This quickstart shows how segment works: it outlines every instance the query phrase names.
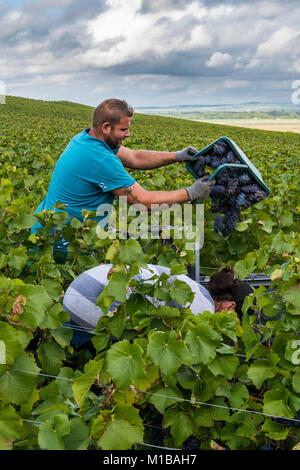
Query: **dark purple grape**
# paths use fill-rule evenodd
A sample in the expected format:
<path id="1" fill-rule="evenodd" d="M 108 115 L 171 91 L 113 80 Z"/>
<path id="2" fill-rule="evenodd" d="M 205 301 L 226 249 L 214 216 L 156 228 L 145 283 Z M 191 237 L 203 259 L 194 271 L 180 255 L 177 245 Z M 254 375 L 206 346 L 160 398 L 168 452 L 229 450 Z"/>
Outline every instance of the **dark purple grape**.
<path id="1" fill-rule="evenodd" d="M 251 184 L 253 185 L 250 185 L 243 187 L 243 192 L 248 193 L 256 193 L 260 191 L 258 186 L 255 184 Z"/>
<path id="2" fill-rule="evenodd" d="M 223 219 L 221 215 L 217 215 L 214 221 L 214 232 L 217 232 L 215 233 L 221 232 L 222 227 L 223 223 Z"/>
<path id="3" fill-rule="evenodd" d="M 228 149 L 228 144 L 224 141 L 222 140 L 218 142 L 218 145 L 222 146 L 226 149 Z"/>
<path id="4" fill-rule="evenodd" d="M 225 214 L 232 212 L 230 211 L 234 208 L 234 204 L 229 206 L 228 204 L 226 205 L 220 205 L 219 203 L 218 208 L 219 209 L 215 212 L 218 212 L 222 214 L 223 214 L 227 215 Z"/>
<path id="5" fill-rule="evenodd" d="M 254 196 L 257 201 L 263 200 L 266 196 L 265 192 L 263 191 L 259 191 L 255 193 Z"/>
<path id="6" fill-rule="evenodd" d="M 242 192 L 237 196 L 236 201 L 236 207 L 244 207 L 246 200 L 246 194 Z"/>
<path id="7" fill-rule="evenodd" d="M 213 168 L 217 168 L 220 164 L 220 161 L 216 159 L 215 159 L 213 160 L 212 161 L 210 166 Z"/>
<path id="8" fill-rule="evenodd" d="M 231 181 L 228 187 L 228 189 L 227 194 L 231 196 L 235 194 L 238 186 L 238 181 L 236 180 L 232 180 L 234 181 Z"/>
<path id="9" fill-rule="evenodd" d="M 226 191 L 226 187 L 221 185 L 215 185 L 212 189 L 210 193 L 210 194 L 212 197 L 225 195 Z"/>
<path id="10" fill-rule="evenodd" d="M 233 152 L 231 151 L 230 150 L 227 154 L 226 159 L 227 159 L 227 163 L 234 163 L 235 161 L 235 156 Z"/>
<path id="11" fill-rule="evenodd" d="M 195 163 L 194 166 L 195 171 L 202 170 L 204 169 L 205 165 L 205 159 L 202 157 L 198 157 L 198 158 Z"/>
<path id="12" fill-rule="evenodd" d="M 185 440 L 182 445 L 182 450 L 187 451 L 195 451 L 200 450 L 201 441 L 193 436 L 191 436 Z"/>
<path id="13" fill-rule="evenodd" d="M 264 444 L 258 448 L 260 449 L 258 450 L 266 450 L 264 451 L 270 450 L 274 450 L 273 446 L 272 446 L 269 444 Z"/>
<path id="14" fill-rule="evenodd" d="M 224 170 L 220 170 L 222 171 L 218 172 L 215 178 L 216 179 L 216 183 L 220 185 L 226 185 L 227 181 L 228 181 L 228 177 Z"/>
<path id="15" fill-rule="evenodd" d="M 205 163 L 206 165 L 210 165 L 212 160 L 212 157 L 210 155 L 206 155 L 205 158 Z"/>
<path id="16" fill-rule="evenodd" d="M 248 174 L 246 173 L 245 173 L 240 176 L 239 176 L 238 180 L 239 184 L 243 186 L 248 184 L 249 182 L 250 184 L 250 178 Z"/>
<path id="17" fill-rule="evenodd" d="M 249 199 L 247 200 L 245 200 L 242 207 L 243 207 L 244 210 L 247 209 L 252 205 L 253 205 L 253 201 L 252 203 Z"/>
<path id="18" fill-rule="evenodd" d="M 223 222 L 223 227 L 222 232 L 224 236 L 228 235 L 235 229 L 237 220 L 238 219 L 240 214 L 240 210 L 237 208 L 232 208 L 232 210 L 227 212 L 225 215 Z"/>
<path id="19" fill-rule="evenodd" d="M 226 149 L 223 145 L 215 144 L 213 147 L 213 151 L 214 155 L 218 157 L 222 157 L 226 155 Z"/>

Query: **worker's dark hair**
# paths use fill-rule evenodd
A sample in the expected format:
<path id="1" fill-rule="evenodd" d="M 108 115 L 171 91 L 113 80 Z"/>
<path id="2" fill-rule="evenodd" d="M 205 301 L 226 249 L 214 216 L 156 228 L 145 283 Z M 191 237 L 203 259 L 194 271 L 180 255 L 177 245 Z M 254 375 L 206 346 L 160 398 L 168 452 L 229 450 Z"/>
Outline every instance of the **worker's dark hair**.
<path id="1" fill-rule="evenodd" d="M 223 301 L 227 300 L 236 302 L 236 307 L 235 309 L 241 319 L 242 316 L 242 307 L 245 297 L 253 292 L 253 290 L 249 284 L 244 281 L 240 281 L 235 275 L 234 270 L 226 266 L 218 272 L 212 275 L 208 284 L 208 289 L 213 299 L 217 301 Z M 252 314 L 254 311 L 249 309 L 248 313 Z"/>
<path id="2" fill-rule="evenodd" d="M 132 117 L 134 112 L 133 107 L 124 100 L 112 98 L 105 100 L 96 107 L 93 113 L 92 120 L 92 126 L 95 128 L 100 128 L 104 122 L 109 122 L 113 126 L 119 123 L 122 117 Z"/>

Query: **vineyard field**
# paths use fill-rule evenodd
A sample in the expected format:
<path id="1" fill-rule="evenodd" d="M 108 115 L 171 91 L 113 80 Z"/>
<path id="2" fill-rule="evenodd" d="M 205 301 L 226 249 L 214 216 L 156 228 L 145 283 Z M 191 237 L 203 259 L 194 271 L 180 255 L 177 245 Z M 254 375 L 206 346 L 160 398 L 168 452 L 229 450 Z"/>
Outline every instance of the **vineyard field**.
<path id="1" fill-rule="evenodd" d="M 148 263 L 170 267 L 172 274 L 185 274 L 195 263 L 195 252 L 185 249 L 185 239 L 174 239 L 172 245 L 160 239 L 100 239 L 97 235 L 97 224 L 89 213 L 82 222 L 74 218 L 65 230 L 67 213 L 50 210 L 34 215 L 36 209 L 46 194 L 56 162 L 64 149 L 74 135 L 91 126 L 92 107 L 69 102 L 50 102 L 7 96 L 5 105 L 0 105 L 0 392 L 0 450 L 107 450 L 150 449 L 151 445 L 190 451 L 221 448 L 233 450 L 259 450 L 267 446 L 273 450 L 300 449 L 300 279 L 299 189 L 300 135 L 296 133 L 267 131 L 135 113 L 125 145 L 130 148 L 173 152 L 191 145 L 200 150 L 223 135 L 235 141 L 258 169 L 270 191 L 269 196 L 241 213 L 236 229 L 228 237 L 215 232 L 210 198 L 205 199 L 204 216 L 204 244 L 201 250 L 201 275 L 208 276 L 226 264 L 232 266 L 240 280 L 254 273 L 264 273 L 272 279 L 269 289 L 261 286 L 244 302 L 242 319 L 234 312 L 192 314 L 189 308 L 155 308 L 143 295 L 145 288 L 132 278 Z M 106 314 L 101 317 L 90 341 L 80 348 L 74 348 L 68 313 L 62 309 L 63 296 L 70 283 L 81 273 L 102 263 L 111 263 L 115 266 L 110 280 L 97 302 Z M 176 190 L 190 185 L 195 181 L 182 162 L 153 170 L 129 170 L 130 174 L 147 190 Z M 188 286 L 180 280 L 175 290 L 163 274 L 146 293 L 162 300 L 173 300 L 183 305 L 191 298 Z M 52 249 L 60 239 L 63 229 L 65 238 L 70 244 L 67 258 L 64 263 Z M 111 313 L 107 313 L 111 304 L 124 298 L 129 287 L 135 293 Z M 46 228 L 33 235 L 29 229 L 39 220 Z M 247 314 L 249 308 L 255 311 L 255 315 Z"/>

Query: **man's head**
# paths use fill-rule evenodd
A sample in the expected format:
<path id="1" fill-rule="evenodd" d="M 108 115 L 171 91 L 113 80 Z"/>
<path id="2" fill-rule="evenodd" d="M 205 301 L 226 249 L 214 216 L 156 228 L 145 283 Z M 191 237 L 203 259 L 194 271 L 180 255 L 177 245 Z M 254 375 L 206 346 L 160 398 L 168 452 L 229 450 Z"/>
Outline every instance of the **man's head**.
<path id="1" fill-rule="evenodd" d="M 111 98 L 104 101 L 95 108 L 92 119 L 92 128 L 95 135 L 106 142 L 111 148 L 116 148 L 120 147 L 125 139 L 130 136 L 129 130 L 130 122 L 134 112 L 133 108 L 124 100 Z"/>
<path id="2" fill-rule="evenodd" d="M 208 285 L 208 289 L 215 303 L 215 312 L 220 312 L 223 310 L 232 310 L 236 311 L 239 317 L 242 318 L 242 307 L 245 297 L 251 294 L 254 290 L 247 283 L 235 278 L 234 271 L 228 267 L 226 267 L 212 276 Z M 255 313 L 249 309 L 248 313 Z"/>

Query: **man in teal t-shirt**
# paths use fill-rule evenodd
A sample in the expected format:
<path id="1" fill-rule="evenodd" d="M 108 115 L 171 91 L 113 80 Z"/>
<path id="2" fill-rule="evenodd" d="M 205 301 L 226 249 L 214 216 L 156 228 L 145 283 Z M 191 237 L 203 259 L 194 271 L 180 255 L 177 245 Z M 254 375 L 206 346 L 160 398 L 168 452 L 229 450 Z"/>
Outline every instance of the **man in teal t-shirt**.
<path id="1" fill-rule="evenodd" d="M 67 205 L 67 212 L 70 217 L 75 217 L 82 221 L 83 217 L 81 214 L 82 209 L 86 209 L 90 211 L 97 211 L 99 204 L 112 204 L 114 199 L 113 190 L 122 187 L 126 188 L 136 182 L 126 171 L 121 161 L 116 155 L 118 149 L 111 149 L 107 143 L 89 134 L 90 129 L 86 129 L 72 138 L 70 142 L 60 157 L 55 167 L 46 197 L 40 204 L 36 211 L 36 213 L 45 209 L 53 208 L 55 204 L 59 201 Z M 41 226 L 38 222 L 32 229 L 34 233 Z"/>
<path id="2" fill-rule="evenodd" d="M 197 151 L 193 146 L 177 152 L 165 152 L 141 150 L 132 150 L 122 146 L 123 141 L 130 136 L 129 128 L 133 112 L 132 108 L 125 100 L 107 99 L 94 109 L 92 121 L 92 127 L 81 132 L 73 137 L 58 160 L 53 173 L 46 197 L 40 204 L 35 213 L 43 210 L 52 209 L 58 201 L 66 205 L 66 210 L 70 218 L 75 217 L 82 220 L 82 210 L 96 211 L 101 204 L 112 204 L 115 196 L 125 196 L 129 204 L 143 203 L 149 210 L 152 204 L 168 204 L 181 203 L 207 197 L 214 183 L 206 177 L 198 180 L 190 187 L 173 191 L 148 191 L 142 188 L 124 168 L 139 169 L 151 169 L 177 162 L 192 161 L 196 158 Z M 38 223 L 32 227 L 32 234 L 42 225 Z"/>

